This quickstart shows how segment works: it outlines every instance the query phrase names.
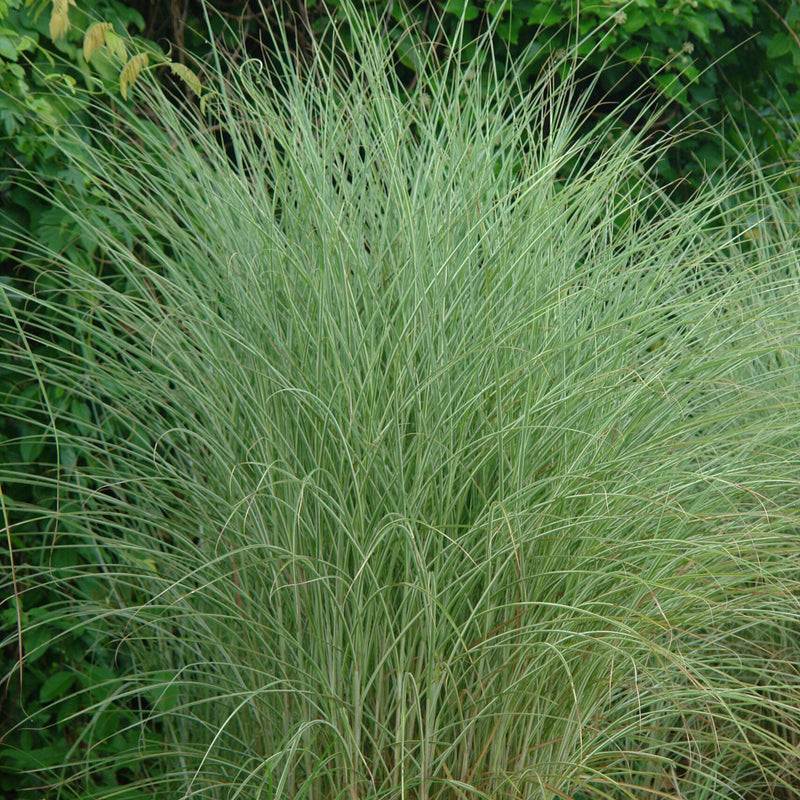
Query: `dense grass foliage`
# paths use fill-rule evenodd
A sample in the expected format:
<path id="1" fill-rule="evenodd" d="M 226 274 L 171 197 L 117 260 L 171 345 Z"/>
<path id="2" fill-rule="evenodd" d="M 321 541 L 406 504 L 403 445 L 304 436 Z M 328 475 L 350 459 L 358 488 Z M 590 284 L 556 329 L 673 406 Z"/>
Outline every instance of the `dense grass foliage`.
<path id="1" fill-rule="evenodd" d="M 656 168 L 662 185 L 680 179 L 693 189 L 726 161 L 726 151 L 755 150 L 778 178 L 796 162 L 800 147 L 796 121 L 800 118 L 800 4 L 794 2 L 774 3 L 766 0 L 611 0 L 601 3 L 576 3 L 572 0 L 424 0 L 420 2 L 365 0 L 358 4 L 377 29 L 382 28 L 398 39 L 410 31 L 446 42 L 454 30 L 463 25 L 470 39 L 491 28 L 492 41 L 501 63 L 509 60 L 523 76 L 536 78 L 544 62 L 556 54 L 576 50 L 581 58 L 581 69 L 596 76 L 600 95 L 612 106 L 619 102 L 630 103 L 631 95 L 661 97 L 660 124 L 664 130 L 682 115 L 693 116 L 695 130 L 690 147 L 675 146 Z M 299 20 L 325 15 L 326 9 L 346 9 L 350 0 L 296 0 Z M 414 52 L 398 40 L 398 52 L 405 68 L 416 71 Z"/>
<path id="2" fill-rule="evenodd" d="M 647 178 L 653 151 L 606 120 L 587 133 L 580 95 L 544 76 L 537 92 L 524 96 L 470 79 L 479 72 L 429 58 L 413 88 L 400 92 L 383 45 L 361 30 L 358 57 L 298 67 L 287 55 L 276 78 L 249 62 L 221 78 L 212 124 L 145 81 L 135 87 L 148 115 L 98 110 L 92 130 L 59 132 L 53 143 L 103 202 L 66 209 L 104 254 L 102 275 L 58 253 L 27 291 L 3 287 L 5 349 L 20 386 L 37 385 L 23 416 L 40 434 L 0 444 L 6 454 L 43 441 L 53 452 L 52 470 L 33 477 L 11 459 L 1 459 L 6 513 L 26 521 L 9 527 L 3 587 L 6 653 L 21 644 L 29 662 L 60 637 L 88 640 L 85 668 L 51 683 L 34 713 L 4 738 L 5 754 L 47 721 L 70 729 L 69 746 L 37 772 L 53 798 L 450 798 L 751 800 L 794 797 L 800 786 L 800 662 L 797 543 L 800 508 L 800 326 L 796 220 L 753 170 L 739 175 L 754 202 L 736 203 L 731 180 L 722 176 L 679 208 Z M 14 487 L 26 482 L 52 489 L 53 504 L 24 508 Z M 28 602 L 43 585 L 61 599 L 32 615 Z M 29 668 L 23 660 L 5 675 L 14 692 Z"/>

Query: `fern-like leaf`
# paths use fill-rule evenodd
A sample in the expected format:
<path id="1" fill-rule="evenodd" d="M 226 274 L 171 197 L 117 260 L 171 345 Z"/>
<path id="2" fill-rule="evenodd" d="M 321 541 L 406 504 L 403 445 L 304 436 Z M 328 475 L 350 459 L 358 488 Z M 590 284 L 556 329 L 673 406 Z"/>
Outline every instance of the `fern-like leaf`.
<path id="1" fill-rule="evenodd" d="M 120 74 L 120 91 L 124 99 L 127 99 L 128 89 L 133 86 L 138 77 L 149 62 L 149 57 L 147 53 L 140 53 L 133 56 L 127 63 Z"/>
<path id="2" fill-rule="evenodd" d="M 86 61 L 89 62 L 95 53 L 105 45 L 107 40 L 107 34 L 112 28 L 111 24 L 104 22 L 97 22 L 90 26 L 86 32 L 84 37 L 83 48 L 83 54 Z"/>
<path id="3" fill-rule="evenodd" d="M 196 95 L 202 96 L 203 87 L 199 77 L 196 73 L 181 63 L 170 62 L 170 68 L 173 74 L 177 75 Z"/>
<path id="4" fill-rule="evenodd" d="M 107 52 L 121 62 L 126 62 L 128 57 L 124 39 L 112 29 L 107 31 L 105 45 Z"/>
<path id="5" fill-rule="evenodd" d="M 53 6 L 49 23 L 50 38 L 54 41 L 66 34 L 71 25 L 69 18 L 69 10 L 70 6 L 76 6 L 75 0 L 53 0 Z"/>

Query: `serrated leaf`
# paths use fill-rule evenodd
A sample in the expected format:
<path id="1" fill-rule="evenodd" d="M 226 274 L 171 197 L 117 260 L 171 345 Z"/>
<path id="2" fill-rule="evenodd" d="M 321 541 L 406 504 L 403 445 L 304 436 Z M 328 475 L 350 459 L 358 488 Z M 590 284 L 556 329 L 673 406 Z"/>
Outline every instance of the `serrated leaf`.
<path id="1" fill-rule="evenodd" d="M 203 94 L 200 101 L 200 113 L 205 115 L 208 109 L 208 101 L 215 98 L 216 93 L 212 91 Z"/>
<path id="2" fill-rule="evenodd" d="M 69 671 L 60 671 L 47 679 L 40 689 L 39 698 L 41 703 L 46 703 L 63 694 L 72 686 L 75 681 L 75 676 L 73 672 Z"/>
<path id="3" fill-rule="evenodd" d="M 88 63 L 96 52 L 105 45 L 108 31 L 113 27 L 108 22 L 97 22 L 90 26 L 84 37 L 83 48 L 83 56 Z"/>
<path id="4" fill-rule="evenodd" d="M 120 91 L 124 99 L 127 99 L 128 89 L 132 87 L 144 68 L 149 64 L 149 57 L 147 53 L 139 53 L 131 58 L 127 63 L 120 74 Z"/>
<path id="5" fill-rule="evenodd" d="M 116 33 L 113 29 L 109 29 L 106 33 L 105 47 L 107 52 L 112 56 L 123 62 L 127 60 L 127 50 L 124 39 Z"/>
<path id="6" fill-rule="evenodd" d="M 203 88 L 199 76 L 193 71 L 181 63 L 170 62 L 170 68 L 173 74 L 177 75 L 196 95 L 201 96 Z"/>
<path id="7" fill-rule="evenodd" d="M 68 30 L 71 25 L 67 14 L 56 14 L 54 11 L 50 18 L 49 31 L 51 39 L 55 41 L 64 35 Z"/>
<path id="8" fill-rule="evenodd" d="M 76 5 L 75 0 L 53 0 L 53 5 L 49 25 L 50 38 L 54 41 L 66 34 L 71 26 L 69 18 L 69 8 Z"/>

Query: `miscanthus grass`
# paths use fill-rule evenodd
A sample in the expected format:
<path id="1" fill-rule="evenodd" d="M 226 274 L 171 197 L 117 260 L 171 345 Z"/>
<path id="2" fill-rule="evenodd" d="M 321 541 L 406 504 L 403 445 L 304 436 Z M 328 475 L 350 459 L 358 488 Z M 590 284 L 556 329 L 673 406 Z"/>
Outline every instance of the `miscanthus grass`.
<path id="1" fill-rule="evenodd" d="M 117 669 L 51 700 L 75 738 L 64 759 L 40 769 L 48 797 L 581 800 L 753 800 L 796 797 L 800 789 L 799 527 L 800 507 L 800 284 L 791 208 L 748 172 L 716 176 L 698 196 L 677 206 L 647 177 L 655 142 L 593 118 L 572 81 L 547 76 L 528 93 L 473 78 L 487 50 L 478 46 L 472 65 L 422 52 L 419 79 L 401 91 L 383 43 L 356 29 L 361 56 L 334 63 L 321 53 L 302 69 L 286 54 L 267 69 L 228 65 L 204 119 L 145 80 L 134 88 L 147 114 L 98 110 L 94 130 L 60 131 L 53 141 L 99 199 L 95 207 L 70 209 L 83 237 L 97 244 L 102 274 L 55 252 L 34 284 L 4 289 L 6 354 L 12 369 L 40 392 L 26 420 L 57 454 L 52 469 L 32 478 L 7 460 L 2 468 L 7 498 L 22 479 L 55 492 L 58 502 L 27 509 L 6 500 L 8 555 L 4 586 L 5 652 L 21 643 L 29 659 L 58 637 L 85 636 L 118 653 Z M 25 598 L 44 585 L 54 602 L 32 618 Z M 103 771 L 124 765 L 128 783 L 119 786 Z M 64 567 L 58 551 L 77 547 L 83 557 Z M 7 672 L 13 686 L 26 669 L 24 660 Z"/>

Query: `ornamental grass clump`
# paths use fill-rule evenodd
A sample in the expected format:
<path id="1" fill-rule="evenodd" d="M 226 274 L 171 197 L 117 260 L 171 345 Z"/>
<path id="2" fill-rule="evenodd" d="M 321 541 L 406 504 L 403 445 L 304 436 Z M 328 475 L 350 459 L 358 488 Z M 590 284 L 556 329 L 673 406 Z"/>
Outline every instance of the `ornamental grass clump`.
<path id="1" fill-rule="evenodd" d="M 30 243 L 31 282 L 3 285 L 5 355 L 28 399 L 4 412 L 39 429 L 2 447 L 46 446 L 54 463 L 33 477 L 8 457 L 2 467 L 8 550 L 4 585 L 5 652 L 26 653 L 5 675 L 15 687 L 43 649 L 81 635 L 88 643 L 84 669 L 2 739 L 6 754 L 47 719 L 71 734 L 59 758 L 35 768 L 49 797 L 484 800 L 752 800 L 795 797 L 800 790 L 800 566 L 796 558 L 800 520 L 800 283 L 791 207 L 741 163 L 680 206 L 654 184 L 647 169 L 664 146 L 651 131 L 623 133 L 617 119 L 593 116 L 577 86 L 556 68 L 532 90 L 479 78 L 485 45 L 440 59 L 420 47 L 416 82 L 401 86 L 390 50 L 351 19 L 358 55 L 319 50 L 305 63 L 285 53 L 268 66 L 224 62 L 203 111 L 173 101 L 145 74 L 131 90 L 139 106 L 98 105 L 92 130 L 60 130 L 52 143 L 100 201 L 89 214 L 65 201 L 83 241 L 96 245 L 93 263 Z M 53 502 L 16 502 L 22 481 Z M 26 600 L 44 585 L 52 602 L 33 613 Z M 111 648 L 116 662 L 101 669 L 98 654 Z"/>

